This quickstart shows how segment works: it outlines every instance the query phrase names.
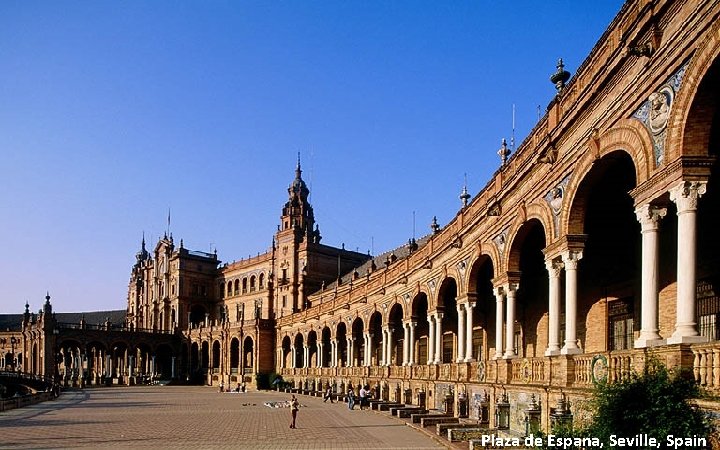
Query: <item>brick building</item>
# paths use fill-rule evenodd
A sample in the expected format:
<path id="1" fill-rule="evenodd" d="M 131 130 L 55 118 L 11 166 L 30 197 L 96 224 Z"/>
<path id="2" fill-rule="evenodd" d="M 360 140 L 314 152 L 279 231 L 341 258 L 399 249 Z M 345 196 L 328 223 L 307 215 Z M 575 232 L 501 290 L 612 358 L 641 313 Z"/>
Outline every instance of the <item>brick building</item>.
<path id="1" fill-rule="evenodd" d="M 527 414 L 539 405 L 541 425 L 545 430 L 566 399 L 583 400 L 595 383 L 620 378 L 654 355 L 669 366 L 691 368 L 698 383 L 712 390 L 720 389 L 720 298 L 720 239 L 712 232 L 720 216 L 718 184 L 720 53 L 720 1 L 629 0 L 571 79 L 560 61 L 551 79 L 558 90 L 544 116 L 514 154 L 500 148 L 502 165 L 475 198 L 468 199 L 448 225 L 432 227 L 431 235 L 376 257 L 322 245 L 299 164 L 270 249 L 256 257 L 222 266 L 216 255 L 190 251 L 166 235 L 149 254 L 143 241 L 130 281 L 126 324 L 113 340 L 63 340 L 64 327 L 40 326 L 46 318 L 26 321 L 22 334 L 25 359 L 44 333 L 57 333 L 46 344 L 55 355 L 56 366 L 25 362 L 26 369 L 45 370 L 92 366 L 109 378 L 129 380 L 141 374 L 184 377 L 211 383 L 255 382 L 254 374 L 278 372 L 300 389 L 318 390 L 328 384 L 341 393 L 348 385 L 369 384 L 384 398 L 443 407 L 447 400 L 460 415 L 497 417 L 512 431 L 523 431 Z M 176 340 L 158 345 L 155 338 L 166 333 Z"/>

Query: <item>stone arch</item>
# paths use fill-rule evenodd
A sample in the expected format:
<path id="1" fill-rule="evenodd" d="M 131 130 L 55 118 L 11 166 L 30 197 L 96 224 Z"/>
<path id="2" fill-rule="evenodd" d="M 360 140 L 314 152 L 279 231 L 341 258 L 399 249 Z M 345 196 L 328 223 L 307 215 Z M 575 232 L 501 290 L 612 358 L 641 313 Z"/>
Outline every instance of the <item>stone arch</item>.
<path id="1" fill-rule="evenodd" d="M 413 348 L 410 349 L 414 356 L 413 360 L 419 364 L 424 364 L 428 359 L 428 352 L 430 335 L 429 330 L 428 314 L 430 305 L 429 295 L 421 290 L 417 291 L 410 304 L 410 316 L 415 325 L 415 342 L 412 342 Z"/>
<path id="2" fill-rule="evenodd" d="M 252 337 L 248 335 L 244 338 L 242 347 L 242 351 L 243 351 L 241 364 L 243 369 L 242 372 L 244 373 L 247 371 L 244 369 L 249 369 L 248 371 L 252 372 L 254 369 L 254 341 Z"/>
<path id="3" fill-rule="evenodd" d="M 501 270 L 502 259 L 497 246 L 492 242 L 487 242 L 483 243 L 479 243 L 478 246 L 479 250 L 477 255 L 471 261 L 469 265 L 472 272 L 472 269 L 479 260 L 483 260 L 486 256 L 489 259 L 496 273 Z M 469 274 L 466 286 L 466 292 L 475 292 L 471 285 L 471 277 Z"/>
<path id="4" fill-rule="evenodd" d="M 435 350 L 440 352 L 440 361 L 444 363 L 449 363 L 454 361 L 457 355 L 458 320 L 457 301 L 457 297 L 459 292 L 457 280 L 451 276 L 447 276 L 441 281 L 438 291 L 436 303 L 436 311 L 442 315 L 440 322 L 440 346 Z"/>
<path id="5" fill-rule="evenodd" d="M 494 346 L 496 335 L 495 331 L 496 323 L 495 317 L 496 307 L 496 301 L 493 290 L 493 280 L 497 275 L 496 261 L 488 254 L 481 253 L 472 263 L 468 272 L 468 280 L 467 289 L 469 301 L 474 303 L 471 316 L 473 335 L 473 341 L 472 358 L 486 359 L 489 347 Z"/>
<path id="6" fill-rule="evenodd" d="M 583 234 L 583 221 L 586 206 L 582 198 L 578 199 L 578 191 L 586 178 L 597 162 L 616 152 L 623 152 L 629 155 L 635 167 L 635 181 L 636 187 L 649 178 L 650 172 L 649 161 L 653 161 L 652 155 L 653 149 L 647 130 L 634 120 L 623 120 L 618 122 L 619 125 L 607 131 L 601 137 L 597 149 L 597 153 L 586 152 L 577 165 L 565 191 L 567 198 L 561 216 L 560 236 L 567 234 Z"/>
<path id="7" fill-rule="evenodd" d="M 676 96 L 668 119 L 666 143 L 666 161 L 672 161 L 682 154 L 707 155 L 707 149 L 697 148 L 698 142 L 691 142 L 687 135 L 689 130 L 687 124 L 695 121 L 691 120 L 690 115 L 694 113 L 692 106 L 696 99 L 702 81 L 720 56 L 720 22 L 715 22 L 707 36 L 698 46 L 685 72 L 680 89 Z M 696 133 L 710 133 L 710 123 L 703 129 L 692 129 Z M 712 120 L 713 114 L 708 114 L 707 120 Z M 702 136 L 691 139 L 695 141 L 700 141 Z"/>
<path id="8" fill-rule="evenodd" d="M 532 222 L 537 223 L 542 229 L 545 235 L 547 243 L 549 234 L 548 231 L 552 228 L 548 228 L 548 223 L 544 222 L 542 216 L 529 216 L 523 221 L 518 220 L 512 228 L 511 237 L 506 245 L 508 249 L 506 256 L 506 260 L 505 264 L 507 268 L 507 272 L 512 272 L 516 273 L 520 272 L 520 255 L 526 234 L 533 228 L 530 226 Z"/>

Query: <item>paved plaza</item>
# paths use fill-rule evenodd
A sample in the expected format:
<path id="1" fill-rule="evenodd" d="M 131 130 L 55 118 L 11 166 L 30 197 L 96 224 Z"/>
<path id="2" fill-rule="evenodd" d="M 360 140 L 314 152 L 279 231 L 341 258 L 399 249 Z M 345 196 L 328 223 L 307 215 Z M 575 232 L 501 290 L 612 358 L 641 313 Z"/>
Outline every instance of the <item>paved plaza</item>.
<path id="1" fill-rule="evenodd" d="M 0 449 L 74 448 L 194 448 L 313 449 L 396 449 L 401 448 L 424 449 L 444 448 L 443 444 L 424 433 L 406 425 L 405 421 L 374 411 L 349 410 L 346 405 L 325 403 L 319 398 L 299 396 L 301 407 L 298 416 L 296 429 L 289 429 L 290 413 L 289 408 L 273 408 L 265 406 L 265 402 L 285 402 L 291 394 L 268 392 L 218 393 L 217 388 L 176 386 L 98 388 L 64 392 L 58 400 L 0 413 Z"/>

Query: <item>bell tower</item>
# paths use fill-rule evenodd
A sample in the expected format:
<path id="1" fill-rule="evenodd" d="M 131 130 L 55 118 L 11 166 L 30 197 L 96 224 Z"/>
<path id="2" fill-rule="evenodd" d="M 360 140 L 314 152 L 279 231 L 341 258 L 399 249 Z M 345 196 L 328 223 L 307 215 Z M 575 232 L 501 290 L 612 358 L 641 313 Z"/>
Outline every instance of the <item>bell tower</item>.
<path id="1" fill-rule="evenodd" d="M 283 208 L 281 217 L 280 234 L 290 234 L 286 232 L 290 229 L 296 243 L 306 242 L 319 243 L 321 237 L 315 223 L 313 209 L 308 200 L 309 190 L 302 177 L 302 173 L 299 154 L 295 173 L 295 177 L 288 188 L 288 192 L 289 198 Z"/>
<path id="2" fill-rule="evenodd" d="M 276 303 L 278 315 L 283 316 L 303 309 L 304 294 L 303 283 L 307 263 L 307 259 L 299 255 L 307 253 L 308 245 L 319 243 L 321 238 L 319 230 L 315 223 L 313 208 L 307 200 L 310 192 L 302 177 L 302 173 L 299 154 L 294 179 L 288 188 L 288 200 L 283 207 L 277 234 L 275 239 L 276 245 L 275 249 Z"/>

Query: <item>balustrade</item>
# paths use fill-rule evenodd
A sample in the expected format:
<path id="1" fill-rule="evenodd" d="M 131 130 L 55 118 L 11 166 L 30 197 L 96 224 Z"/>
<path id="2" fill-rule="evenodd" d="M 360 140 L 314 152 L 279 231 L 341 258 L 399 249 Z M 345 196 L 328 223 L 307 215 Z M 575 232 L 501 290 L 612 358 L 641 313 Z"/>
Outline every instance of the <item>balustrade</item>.
<path id="1" fill-rule="evenodd" d="M 693 375 L 696 383 L 708 390 L 715 391 L 720 390 L 720 342 L 696 345 L 692 346 L 692 350 L 694 359 L 693 364 Z"/>

